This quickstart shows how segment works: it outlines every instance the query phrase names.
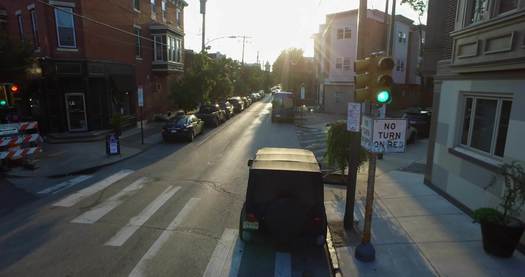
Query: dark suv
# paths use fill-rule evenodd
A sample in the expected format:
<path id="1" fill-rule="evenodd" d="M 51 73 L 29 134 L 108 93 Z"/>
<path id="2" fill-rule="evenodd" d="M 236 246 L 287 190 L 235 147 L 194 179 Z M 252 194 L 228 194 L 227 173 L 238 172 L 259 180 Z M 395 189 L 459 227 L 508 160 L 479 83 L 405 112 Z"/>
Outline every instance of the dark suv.
<path id="1" fill-rule="evenodd" d="M 217 104 L 207 104 L 200 106 L 199 110 L 195 115 L 199 118 L 205 121 L 206 124 L 212 126 L 212 127 L 216 127 L 221 123 L 225 121 L 226 121 L 226 114 L 224 110 L 220 108 L 221 107 Z"/>
<path id="2" fill-rule="evenodd" d="M 262 148 L 257 151 L 255 159 L 248 162 L 249 168 L 249 178 L 245 201 L 240 215 L 239 232 L 241 240 L 249 241 L 257 234 L 269 234 L 277 243 L 287 243 L 297 241 L 324 245 L 326 236 L 327 222 L 324 204 L 324 198 L 322 177 L 319 165 L 313 153 L 309 150 L 285 148 Z"/>

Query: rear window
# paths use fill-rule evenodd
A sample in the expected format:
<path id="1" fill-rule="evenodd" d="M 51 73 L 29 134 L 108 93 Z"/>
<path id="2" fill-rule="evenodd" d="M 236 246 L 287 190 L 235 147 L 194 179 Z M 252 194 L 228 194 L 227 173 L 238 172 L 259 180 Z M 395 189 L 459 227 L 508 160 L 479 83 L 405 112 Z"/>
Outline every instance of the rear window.
<path id="1" fill-rule="evenodd" d="M 200 108 L 200 112 L 203 113 L 212 113 L 216 111 L 217 110 L 216 107 L 212 106 L 203 106 Z"/>
<path id="2" fill-rule="evenodd" d="M 293 172 L 269 170 L 251 170 L 249 178 L 249 193 L 250 201 L 255 205 L 267 204 L 276 199 L 283 197 L 290 197 L 298 199 L 307 206 L 312 207 L 319 204 L 323 200 L 322 182 L 320 173 L 298 172 Z"/>
<path id="3" fill-rule="evenodd" d="M 285 108 L 293 108 L 294 102 L 293 104 L 293 99 L 292 95 L 282 94 L 275 94 L 273 97 L 272 104 L 273 106 Z"/>

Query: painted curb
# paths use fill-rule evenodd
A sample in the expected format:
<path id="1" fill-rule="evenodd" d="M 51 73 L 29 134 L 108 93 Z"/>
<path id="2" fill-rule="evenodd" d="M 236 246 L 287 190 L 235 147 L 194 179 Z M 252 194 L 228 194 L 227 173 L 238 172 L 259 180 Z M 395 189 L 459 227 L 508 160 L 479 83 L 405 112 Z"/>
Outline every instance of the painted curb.
<path id="1" fill-rule="evenodd" d="M 332 276 L 338 277 L 342 277 L 343 276 L 339 265 L 339 261 L 335 247 L 333 245 L 332 237 L 331 232 L 329 227 L 327 227 L 326 247 L 326 251 L 327 251 L 329 255 L 328 254 L 329 264 L 330 262 Z"/>

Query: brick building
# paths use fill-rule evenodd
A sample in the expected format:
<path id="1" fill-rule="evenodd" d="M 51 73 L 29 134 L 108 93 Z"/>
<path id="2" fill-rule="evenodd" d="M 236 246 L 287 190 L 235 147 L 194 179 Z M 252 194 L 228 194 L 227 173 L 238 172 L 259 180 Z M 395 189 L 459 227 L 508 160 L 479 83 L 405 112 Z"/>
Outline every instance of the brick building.
<path id="1" fill-rule="evenodd" d="M 17 105 L 20 113 L 38 120 L 44 132 L 78 132 L 105 129 L 109 128 L 110 119 L 115 114 L 123 114 L 131 124 L 137 119 L 138 112 L 137 101 L 137 89 L 142 88 L 144 92 L 144 113 L 146 118 L 151 117 L 153 113 L 164 112 L 170 108 L 169 93 L 169 84 L 171 80 L 180 77 L 184 70 L 184 61 L 183 57 L 184 39 L 183 10 L 187 3 L 183 0 L 115 0 L 110 2 L 99 0 L 0 0 L 0 14 L 5 13 L 5 27 L 11 39 L 21 39 L 30 42 L 34 46 L 35 66 L 41 68 L 42 75 L 30 77 L 20 75 L 17 81 L 21 83 L 23 95 Z"/>

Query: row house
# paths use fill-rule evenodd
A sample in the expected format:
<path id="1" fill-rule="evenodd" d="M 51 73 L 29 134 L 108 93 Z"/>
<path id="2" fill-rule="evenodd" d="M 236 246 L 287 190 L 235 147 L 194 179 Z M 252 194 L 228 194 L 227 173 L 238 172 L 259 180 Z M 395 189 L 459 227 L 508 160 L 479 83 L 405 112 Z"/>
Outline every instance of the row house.
<path id="1" fill-rule="evenodd" d="M 115 0 L 111 1 L 95 0 L 0 0 L 0 14 L 5 14 L 5 29 L 11 39 L 29 42 L 33 46 L 35 59 L 34 67 L 41 69 L 30 76 L 19 76 L 17 81 L 22 84 L 22 96 L 17 103 L 17 110 L 24 116 L 38 120 L 43 131 L 49 133 L 80 132 L 108 129 L 113 115 L 121 113 L 131 124 L 138 119 L 137 90 L 144 91 L 144 114 L 147 119 L 155 113 L 164 112 L 170 109 L 169 83 L 184 73 L 184 9 L 188 4 L 183 0 Z"/>
<path id="2" fill-rule="evenodd" d="M 326 22 L 319 27 L 319 32 L 314 35 L 314 62 L 317 81 L 318 101 L 326 112 L 337 113 L 346 113 L 347 102 L 353 101 L 354 95 L 354 71 L 353 64 L 357 57 L 357 30 L 358 10 L 351 10 L 327 15 Z M 413 105 L 413 101 L 409 103 L 402 103 L 399 99 L 415 99 L 407 96 L 411 93 L 419 94 L 419 86 L 421 82 L 418 71 L 418 66 L 420 59 L 421 41 L 424 34 L 424 25 L 414 25 L 413 21 L 403 16 L 397 15 L 395 21 L 393 43 L 393 57 L 395 64 L 392 74 L 394 81 L 399 86 L 393 91 L 394 101 L 389 107 L 399 107 Z M 364 44 L 368 55 L 380 51 L 386 52 L 386 32 L 387 25 L 384 21 L 385 14 L 378 10 L 368 10 L 365 25 L 367 36 L 358 40 Z M 395 97 L 399 94 L 405 98 Z"/>
<path id="3" fill-rule="evenodd" d="M 440 18 L 429 22 L 432 26 L 429 37 L 446 39 L 441 48 L 448 53 L 436 56 L 436 51 L 431 51 L 430 58 L 442 57 L 434 68 L 427 66 L 428 72 L 435 70 L 434 78 L 434 102 L 425 182 L 469 213 L 480 207 L 498 207 L 504 192 L 504 181 L 500 173 L 501 166 L 507 163 L 517 162 L 525 166 L 525 151 L 521 142 L 525 134 L 525 113 L 522 108 L 525 104 L 525 0 L 430 0 L 429 18 Z M 447 10 L 456 11 L 443 18 L 442 13 Z M 525 210 L 518 217 L 525 222 Z M 525 243 L 524 236 L 521 243 Z"/>

